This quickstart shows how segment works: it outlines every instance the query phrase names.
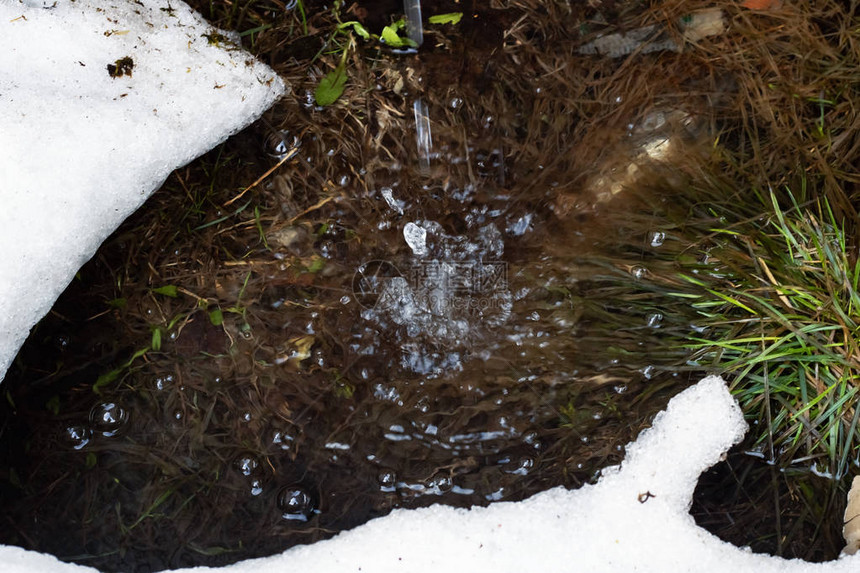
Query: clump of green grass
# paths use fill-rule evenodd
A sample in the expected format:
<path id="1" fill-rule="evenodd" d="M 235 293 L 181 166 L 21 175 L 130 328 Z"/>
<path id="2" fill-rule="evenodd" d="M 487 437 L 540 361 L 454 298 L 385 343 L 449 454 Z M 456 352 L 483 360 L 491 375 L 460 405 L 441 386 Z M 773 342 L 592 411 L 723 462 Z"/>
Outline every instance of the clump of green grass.
<path id="1" fill-rule="evenodd" d="M 860 327 L 860 262 L 843 224 L 837 218 L 824 197 L 811 204 L 799 204 L 790 192 L 786 196 L 788 208 L 784 210 L 773 192 L 769 198 L 773 211 L 752 222 L 753 231 L 720 230 L 728 239 L 719 250 L 720 272 L 680 274 L 685 280 L 704 291 L 692 305 L 701 317 L 700 324 L 707 327 L 703 337 L 692 339 L 688 346 L 694 351 L 693 362 L 722 372 L 731 380 L 731 387 L 756 432 L 756 444 L 766 458 L 781 465 L 801 464 L 838 478 L 844 475 L 860 440 L 858 425 L 860 410 L 854 407 L 860 381 L 860 347 L 857 340 Z"/>

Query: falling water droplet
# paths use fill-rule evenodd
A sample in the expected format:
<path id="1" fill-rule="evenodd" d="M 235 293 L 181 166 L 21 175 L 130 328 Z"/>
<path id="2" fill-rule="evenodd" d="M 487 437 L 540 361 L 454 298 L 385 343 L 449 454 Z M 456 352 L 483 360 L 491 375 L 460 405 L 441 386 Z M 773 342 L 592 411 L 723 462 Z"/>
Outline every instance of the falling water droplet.
<path id="1" fill-rule="evenodd" d="M 429 173 L 430 160 L 432 149 L 432 137 L 428 106 L 421 98 L 417 98 L 413 104 L 413 111 L 416 128 L 416 137 L 418 154 L 419 166 L 422 173 Z"/>

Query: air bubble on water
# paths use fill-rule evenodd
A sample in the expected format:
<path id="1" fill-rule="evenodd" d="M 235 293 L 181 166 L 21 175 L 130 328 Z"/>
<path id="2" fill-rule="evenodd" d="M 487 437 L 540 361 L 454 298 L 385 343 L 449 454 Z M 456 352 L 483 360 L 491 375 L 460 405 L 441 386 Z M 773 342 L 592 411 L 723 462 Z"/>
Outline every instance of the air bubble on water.
<path id="1" fill-rule="evenodd" d="M 622 385 L 617 385 L 613 386 L 613 388 L 614 392 L 618 394 L 622 394 L 626 392 L 627 390 L 627 385 L 621 384 Z"/>
<path id="2" fill-rule="evenodd" d="M 174 379 L 172 375 L 169 374 L 162 377 L 156 377 L 155 382 L 156 389 L 160 391 L 165 389 L 168 385 L 172 383 Z"/>
<path id="3" fill-rule="evenodd" d="M 86 446 L 89 443 L 92 436 L 92 431 L 84 425 L 71 425 L 66 428 L 64 434 L 67 441 L 75 450 L 79 450 Z"/>
<path id="4" fill-rule="evenodd" d="M 311 516 L 315 510 L 313 497 L 303 488 L 295 486 L 287 486 L 280 490 L 277 497 L 277 504 L 282 513 L 282 518 L 286 520 L 306 522 Z"/>
<path id="5" fill-rule="evenodd" d="M 665 241 L 666 237 L 665 232 L 661 231 L 654 231 L 649 233 L 649 237 L 648 237 L 650 245 L 655 248 L 662 246 Z"/>
<path id="6" fill-rule="evenodd" d="M 649 365 L 639 370 L 646 379 L 650 380 L 654 374 L 656 369 L 653 365 Z"/>
<path id="7" fill-rule="evenodd" d="M 405 226 L 403 230 L 404 239 L 416 256 L 423 256 L 427 254 L 426 239 L 427 235 L 427 231 L 423 228 L 412 222 L 408 222 Z"/>
<path id="8" fill-rule="evenodd" d="M 535 431 L 530 431 L 523 434 L 523 442 L 528 445 L 529 445 L 535 450 L 540 450 L 544 447 L 541 441 L 540 441 L 538 433 Z"/>
<path id="9" fill-rule="evenodd" d="M 385 468 L 380 468 L 377 474 L 376 478 L 382 492 L 392 492 L 395 490 L 396 480 L 396 474 L 393 469 Z"/>
<path id="10" fill-rule="evenodd" d="M 246 476 L 250 476 L 256 471 L 259 466 L 259 462 L 254 458 L 249 456 L 238 458 L 238 460 L 235 463 L 236 467 L 240 473 Z"/>
<path id="11" fill-rule="evenodd" d="M 638 280 L 643 278 L 647 275 L 648 271 L 645 267 L 636 265 L 638 266 L 633 266 L 630 270 L 631 275 Z"/>
<path id="12" fill-rule="evenodd" d="M 453 481 L 451 475 L 444 473 L 437 473 L 428 481 L 426 485 L 434 494 L 439 495 L 449 492 L 453 487 Z"/>
<path id="13" fill-rule="evenodd" d="M 454 110 L 460 109 L 463 105 L 464 101 L 462 98 L 458 97 L 453 97 L 449 102 L 449 107 Z"/>
<path id="14" fill-rule="evenodd" d="M 260 480 L 256 479 L 251 482 L 251 492 L 250 492 L 252 496 L 258 496 L 263 492 L 262 483 Z"/>
<path id="15" fill-rule="evenodd" d="M 107 402 L 96 405 L 90 412 L 90 423 L 94 429 L 106 437 L 112 437 L 124 426 L 128 419 L 128 412 L 116 403 L 111 402 Z"/>
<path id="16" fill-rule="evenodd" d="M 507 473 L 513 475 L 526 476 L 533 468 L 535 463 L 534 458 L 528 456 L 524 456 L 518 459 L 514 467 L 503 470 Z"/>
<path id="17" fill-rule="evenodd" d="M 249 422 L 252 420 L 252 416 L 250 412 L 245 412 L 242 416 L 243 421 L 248 422 Z"/>
<path id="18" fill-rule="evenodd" d="M 663 316 L 660 312 L 656 312 L 647 315 L 646 319 L 646 323 L 649 328 L 653 328 L 655 329 L 660 328 L 661 324 L 663 320 Z"/>
<path id="19" fill-rule="evenodd" d="M 280 449 L 285 451 L 290 450 L 295 437 L 285 432 L 281 431 L 274 431 L 272 439 L 272 444 Z"/>
<path id="20" fill-rule="evenodd" d="M 289 131 L 284 130 L 274 131 L 268 135 L 264 143 L 264 149 L 267 154 L 274 159 L 281 160 L 289 154 L 292 149 L 300 146 L 300 140 L 295 136 L 291 135 Z"/>
<path id="21" fill-rule="evenodd" d="M 340 300 L 341 304 L 346 305 L 347 305 L 351 302 L 351 298 L 347 295 L 345 295 L 340 298 Z"/>

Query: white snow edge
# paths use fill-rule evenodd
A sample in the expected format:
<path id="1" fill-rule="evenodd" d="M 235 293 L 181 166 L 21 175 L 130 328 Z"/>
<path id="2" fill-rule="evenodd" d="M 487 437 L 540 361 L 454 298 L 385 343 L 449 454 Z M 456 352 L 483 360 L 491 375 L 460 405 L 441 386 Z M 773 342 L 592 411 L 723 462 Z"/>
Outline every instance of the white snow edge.
<path id="1" fill-rule="evenodd" d="M 240 49 L 225 46 L 210 25 L 179 0 L 0 0 L 0 254 L 0 381 L 29 332 L 109 234 L 150 196 L 173 170 L 209 150 L 259 117 L 286 89 L 274 72 Z M 126 56 L 134 59 L 131 76 L 110 77 L 107 66 Z"/>
<path id="2" fill-rule="evenodd" d="M 182 572 L 277 573 L 289 570 L 312 571 L 316 573 L 357 572 L 363 573 L 465 571 L 504 573 L 521 573 L 525 571 L 654 572 L 788 572 L 846 572 L 860 569 L 860 554 L 820 565 L 753 553 L 724 542 L 697 526 L 689 513 L 692 494 L 700 474 L 717 461 L 742 438 L 747 428 L 739 407 L 720 378 L 712 375 L 676 396 L 629 448 L 623 464 L 606 470 L 598 483 L 570 491 L 558 487 L 517 503 L 497 503 L 485 508 L 459 509 L 439 505 L 417 510 L 398 510 L 329 540 L 294 548 L 276 556 L 245 561 L 219 569 L 201 567 L 178 570 Z M 7 573 L 64 573 L 94 571 L 90 568 L 62 563 L 52 557 L 0 546 L 0 562 Z M 653 495 L 642 502 L 646 493 Z"/>

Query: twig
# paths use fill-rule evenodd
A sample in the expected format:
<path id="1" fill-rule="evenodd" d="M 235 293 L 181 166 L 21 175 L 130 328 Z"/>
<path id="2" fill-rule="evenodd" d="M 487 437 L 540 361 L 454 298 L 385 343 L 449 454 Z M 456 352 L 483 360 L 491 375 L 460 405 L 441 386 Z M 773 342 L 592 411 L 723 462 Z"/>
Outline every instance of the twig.
<path id="1" fill-rule="evenodd" d="M 245 193 L 259 184 L 264 180 L 288 160 L 296 155 L 298 151 L 298 147 L 292 147 L 289 151 L 279 162 L 267 171 L 249 186 L 243 190 L 233 198 L 224 204 L 225 207 L 230 205 L 244 196 Z"/>

